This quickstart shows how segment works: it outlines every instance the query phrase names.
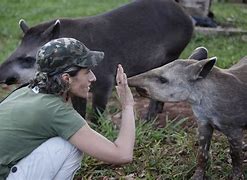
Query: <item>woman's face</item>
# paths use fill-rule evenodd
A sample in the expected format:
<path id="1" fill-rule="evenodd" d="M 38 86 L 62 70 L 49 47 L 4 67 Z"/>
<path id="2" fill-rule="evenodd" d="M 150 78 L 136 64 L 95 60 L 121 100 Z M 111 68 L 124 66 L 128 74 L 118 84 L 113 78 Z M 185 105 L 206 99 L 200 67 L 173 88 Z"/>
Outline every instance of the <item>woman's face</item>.
<path id="1" fill-rule="evenodd" d="M 74 95 L 78 97 L 87 98 L 91 83 L 91 82 L 96 81 L 96 78 L 93 72 L 89 69 L 81 69 L 76 75 L 72 77 L 70 75 L 69 80 L 70 88 L 69 92 Z"/>

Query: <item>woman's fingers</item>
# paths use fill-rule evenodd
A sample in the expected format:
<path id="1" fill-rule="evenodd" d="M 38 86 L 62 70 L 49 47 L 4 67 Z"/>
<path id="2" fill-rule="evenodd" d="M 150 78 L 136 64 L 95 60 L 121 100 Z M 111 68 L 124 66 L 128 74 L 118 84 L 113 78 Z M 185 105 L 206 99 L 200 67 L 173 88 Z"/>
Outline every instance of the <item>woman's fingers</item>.
<path id="1" fill-rule="evenodd" d="M 119 64 L 118 67 L 120 73 L 124 73 L 124 72 L 123 68 L 121 64 Z"/>
<path id="2" fill-rule="evenodd" d="M 127 76 L 124 72 L 123 75 L 123 79 L 122 83 L 125 85 L 127 85 Z"/>
<path id="3" fill-rule="evenodd" d="M 118 65 L 116 78 L 117 86 L 120 84 L 120 78 L 119 75 L 120 77 L 120 72 L 119 65 Z"/>
<path id="4" fill-rule="evenodd" d="M 123 69 L 121 65 L 119 64 L 118 66 L 116 79 L 118 87 L 120 84 L 127 84 L 127 78 L 126 74 L 125 74 Z"/>
<path id="5" fill-rule="evenodd" d="M 125 73 L 124 72 L 123 68 L 119 63 L 117 70 L 116 80 L 117 84 L 116 89 L 117 89 L 117 93 L 120 99 L 121 105 L 124 107 L 128 105 L 133 105 L 134 103 L 133 96 L 130 89 L 129 88 L 127 82 L 127 77 Z"/>

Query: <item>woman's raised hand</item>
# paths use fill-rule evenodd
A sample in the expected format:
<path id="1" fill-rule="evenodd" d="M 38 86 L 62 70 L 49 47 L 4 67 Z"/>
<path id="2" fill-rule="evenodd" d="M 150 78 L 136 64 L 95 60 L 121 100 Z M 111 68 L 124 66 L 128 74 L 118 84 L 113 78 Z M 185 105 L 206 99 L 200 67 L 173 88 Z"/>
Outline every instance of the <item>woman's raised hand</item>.
<path id="1" fill-rule="evenodd" d="M 128 106 L 132 106 L 134 105 L 134 101 L 133 96 L 130 89 L 128 85 L 126 73 L 125 75 L 123 68 L 119 63 L 117 70 L 116 80 L 117 84 L 116 89 L 117 89 L 117 93 L 120 99 L 120 102 L 122 106 L 122 108 L 126 108 Z"/>

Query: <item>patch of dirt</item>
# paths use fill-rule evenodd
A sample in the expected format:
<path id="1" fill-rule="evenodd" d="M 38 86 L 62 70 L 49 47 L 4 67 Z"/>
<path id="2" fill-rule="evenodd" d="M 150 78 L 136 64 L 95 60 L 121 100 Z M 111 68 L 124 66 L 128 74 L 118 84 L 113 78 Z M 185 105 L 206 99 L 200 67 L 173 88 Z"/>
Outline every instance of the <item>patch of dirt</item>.
<path id="1" fill-rule="evenodd" d="M 168 120 L 179 120 L 185 118 L 187 119 L 183 125 L 187 128 L 195 127 L 196 125 L 196 120 L 193 114 L 191 107 L 188 103 L 184 102 L 180 102 L 174 103 L 168 102 L 164 104 L 164 105 L 162 113 L 158 113 L 157 117 L 153 117 L 153 119 L 156 119 L 156 125 L 159 127 L 165 127 Z M 149 103 L 149 99 L 141 96 L 134 90 L 132 90 L 135 102 L 135 110 L 137 117 L 143 119 L 143 118 L 147 112 L 148 107 Z M 121 116 L 121 113 L 118 113 L 111 116 L 112 119 L 117 125 L 120 120 Z M 111 97 L 110 102 L 109 101 L 110 106 L 116 106 L 116 99 Z"/>

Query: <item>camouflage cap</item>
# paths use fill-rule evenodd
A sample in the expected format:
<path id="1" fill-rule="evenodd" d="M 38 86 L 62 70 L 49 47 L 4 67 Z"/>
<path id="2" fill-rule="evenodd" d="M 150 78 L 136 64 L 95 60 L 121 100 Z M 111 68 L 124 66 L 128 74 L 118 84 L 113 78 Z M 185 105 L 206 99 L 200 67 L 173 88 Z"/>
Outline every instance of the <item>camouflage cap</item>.
<path id="1" fill-rule="evenodd" d="M 42 46 L 38 51 L 36 55 L 36 58 L 38 66 L 38 70 L 42 72 L 46 72 L 50 76 L 55 74 L 60 73 L 69 68 L 74 66 L 78 66 L 84 68 L 90 68 L 97 65 L 100 61 L 101 62 L 104 57 L 104 53 L 103 52 L 95 51 L 90 51 L 84 44 L 77 40 L 72 38 L 60 38 L 51 41 Z"/>

